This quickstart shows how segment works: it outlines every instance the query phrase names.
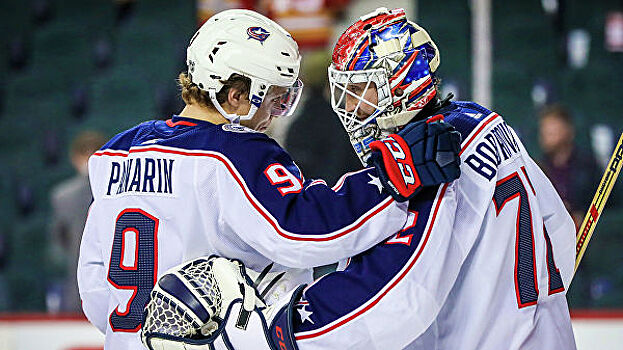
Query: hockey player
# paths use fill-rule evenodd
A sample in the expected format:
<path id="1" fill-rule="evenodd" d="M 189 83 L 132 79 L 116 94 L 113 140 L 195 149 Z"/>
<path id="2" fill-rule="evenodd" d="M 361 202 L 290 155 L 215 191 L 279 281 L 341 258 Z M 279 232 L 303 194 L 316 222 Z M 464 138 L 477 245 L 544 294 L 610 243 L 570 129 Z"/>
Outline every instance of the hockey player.
<path id="1" fill-rule="evenodd" d="M 262 133 L 269 125 L 273 116 L 284 116 L 294 112 L 302 86 L 298 78 L 300 57 L 296 43 L 288 33 L 271 20 L 251 11 L 231 10 L 216 15 L 200 28 L 190 41 L 187 60 L 188 72 L 179 78 L 186 106 L 180 114 L 167 121 L 149 121 L 118 134 L 89 160 L 90 183 L 94 198 L 83 234 L 78 271 L 78 280 L 83 309 L 88 319 L 106 335 L 105 349 L 143 349 L 139 337 L 144 306 L 157 279 L 164 271 L 184 261 L 210 253 L 239 259 L 252 269 L 273 275 L 260 288 L 275 286 L 269 296 L 277 299 L 279 292 L 312 281 L 312 267 L 331 263 L 366 250 L 403 226 L 408 214 L 406 203 L 398 203 L 383 191 L 375 169 L 366 169 L 346 176 L 332 189 L 321 181 L 306 180 L 288 155 L 271 139 Z M 435 160 L 436 146 L 431 144 L 432 161 L 409 165 L 418 168 L 436 168 L 437 173 L 420 173 L 421 185 L 450 182 L 458 175 L 458 154 L 452 164 L 438 165 Z M 434 142 L 453 131 L 451 127 L 438 123 L 436 131 L 419 135 Z"/>
<path id="2" fill-rule="evenodd" d="M 407 20 L 404 11 L 383 8 L 363 17 L 345 31 L 336 44 L 329 72 L 334 107 L 360 157 L 374 162 L 399 156 L 405 144 L 391 132 L 423 126 L 419 120 L 434 121 L 443 118 L 462 134 L 461 159 L 461 177 L 452 183 L 424 191 L 409 201 L 408 222 L 391 237 L 362 254 L 354 256 L 343 270 L 326 275 L 305 288 L 297 288 L 289 298 L 266 308 L 243 288 L 232 288 L 231 278 L 218 278 L 224 269 L 214 264 L 224 301 L 215 319 L 221 324 L 211 337 L 203 340 L 161 337 L 157 328 L 152 332 L 154 349 L 207 349 L 206 342 L 217 349 L 434 349 L 576 349 L 565 295 L 573 274 L 575 232 L 573 222 L 553 186 L 531 158 L 514 131 L 500 115 L 472 102 L 453 102 L 439 99 L 435 75 L 439 62 L 439 51 L 424 29 Z M 248 285 L 235 262 L 230 269 L 241 287 Z M 243 309 L 253 311 L 246 324 L 238 316 Z M 176 294 L 163 291 L 176 306 L 180 304 Z M 181 307 L 194 316 L 202 307 Z M 386 175 L 390 179 L 398 173 L 388 171 Z M 369 144 L 369 137 L 381 139 Z"/>

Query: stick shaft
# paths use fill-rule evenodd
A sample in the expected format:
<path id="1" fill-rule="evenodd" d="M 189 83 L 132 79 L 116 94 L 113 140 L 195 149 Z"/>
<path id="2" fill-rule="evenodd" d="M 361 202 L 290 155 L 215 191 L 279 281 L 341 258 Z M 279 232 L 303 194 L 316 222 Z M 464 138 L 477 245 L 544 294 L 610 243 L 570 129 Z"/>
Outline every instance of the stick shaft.
<path id="1" fill-rule="evenodd" d="M 586 250 L 593 233 L 596 225 L 601 215 L 609 196 L 623 165 L 623 133 L 622 133 L 614 150 L 595 195 L 584 218 L 583 222 L 578 231 L 576 239 L 576 248 L 575 273 Z"/>

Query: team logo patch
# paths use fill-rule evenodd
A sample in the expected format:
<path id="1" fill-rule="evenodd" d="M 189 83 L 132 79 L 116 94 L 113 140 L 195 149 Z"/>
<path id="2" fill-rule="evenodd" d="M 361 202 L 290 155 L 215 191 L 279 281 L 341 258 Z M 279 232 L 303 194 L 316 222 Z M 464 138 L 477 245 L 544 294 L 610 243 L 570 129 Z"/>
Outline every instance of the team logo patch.
<path id="1" fill-rule="evenodd" d="M 253 39 L 258 40 L 262 45 L 264 41 L 268 38 L 270 34 L 268 31 L 261 27 L 249 27 L 247 30 L 248 39 Z"/>
<path id="2" fill-rule="evenodd" d="M 242 126 L 238 124 L 223 124 L 222 127 L 223 130 L 232 132 L 243 133 L 255 132 L 255 131 L 246 127 Z"/>

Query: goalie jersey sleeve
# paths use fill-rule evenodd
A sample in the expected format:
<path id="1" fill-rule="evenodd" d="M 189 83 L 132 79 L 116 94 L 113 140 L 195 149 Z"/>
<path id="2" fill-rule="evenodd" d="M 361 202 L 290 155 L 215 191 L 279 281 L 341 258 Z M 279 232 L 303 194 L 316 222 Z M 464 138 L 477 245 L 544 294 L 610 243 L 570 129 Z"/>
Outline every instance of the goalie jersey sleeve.
<path id="1" fill-rule="evenodd" d="M 240 260 L 251 269 L 261 271 L 271 264 L 271 272 L 286 272 L 280 281 L 280 288 L 286 290 L 299 284 L 312 282 L 312 267 L 332 263 L 364 251 L 402 227 L 407 217 L 407 204 L 399 204 L 383 192 L 373 169 L 366 169 L 346 175 L 332 188 L 321 181 L 306 180 L 288 155 L 269 137 L 239 126 L 214 124 L 175 116 L 171 120 L 146 122 L 116 136 L 89 159 L 89 177 L 94 198 L 83 234 L 78 270 L 78 282 L 84 311 L 90 321 L 106 334 L 106 349 L 142 349 L 137 333 L 141 326 L 142 308 L 159 275 L 168 269 L 190 259 L 213 254 Z"/>
<path id="2" fill-rule="evenodd" d="M 352 257 L 343 271 L 328 274 L 306 288 L 300 301 L 295 307 L 294 328 L 299 349 L 452 349 L 574 349 L 575 345 L 565 295 L 573 273 L 575 232 L 573 223 L 563 204 L 550 182 L 532 160 L 514 132 L 499 115 L 473 103 L 455 102 L 441 111 L 446 121 L 454 125 L 463 136 L 461 176 L 451 184 L 423 191 L 409 203 L 409 216 L 405 226 L 391 237 L 362 254 Z"/>

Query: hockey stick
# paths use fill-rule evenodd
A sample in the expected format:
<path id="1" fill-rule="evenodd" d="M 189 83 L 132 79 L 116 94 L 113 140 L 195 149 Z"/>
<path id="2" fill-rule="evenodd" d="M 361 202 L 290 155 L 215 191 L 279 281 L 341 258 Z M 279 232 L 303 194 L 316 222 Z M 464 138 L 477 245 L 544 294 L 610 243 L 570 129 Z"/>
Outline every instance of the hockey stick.
<path id="1" fill-rule="evenodd" d="M 585 252 L 596 225 L 601 215 L 609 196 L 623 165 L 623 133 L 622 133 L 611 157 L 600 183 L 596 193 L 585 216 L 582 224 L 579 229 L 576 239 L 576 248 L 575 273 Z"/>

